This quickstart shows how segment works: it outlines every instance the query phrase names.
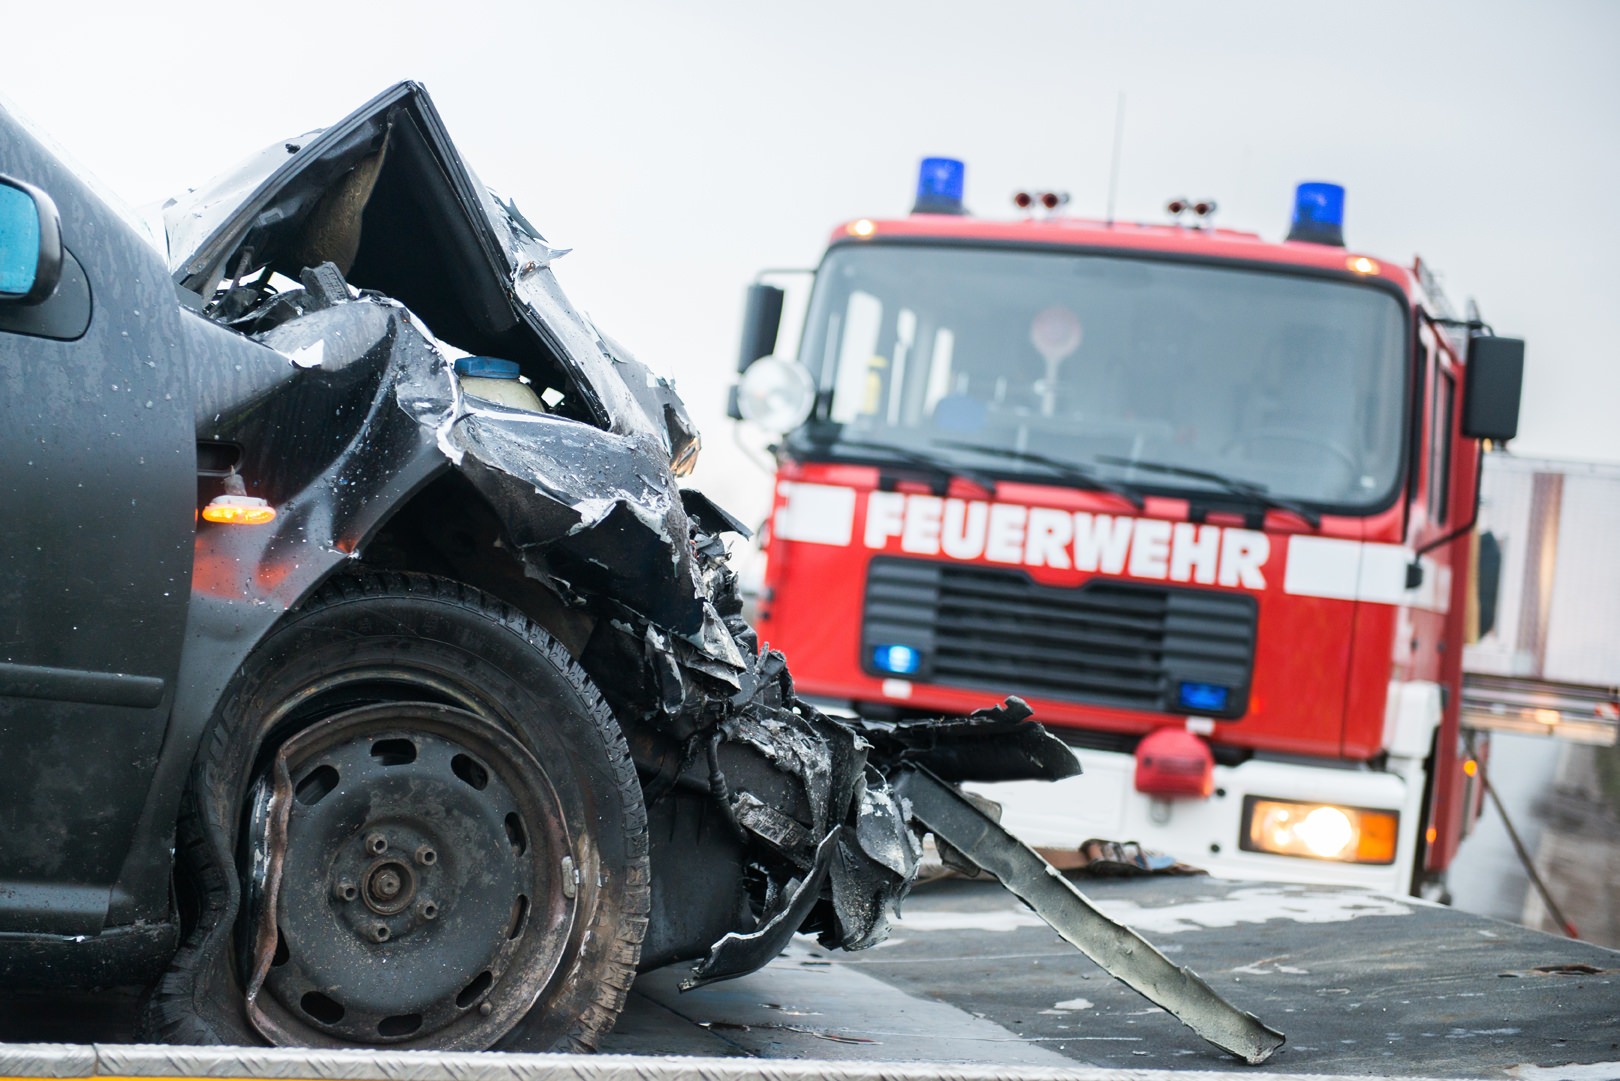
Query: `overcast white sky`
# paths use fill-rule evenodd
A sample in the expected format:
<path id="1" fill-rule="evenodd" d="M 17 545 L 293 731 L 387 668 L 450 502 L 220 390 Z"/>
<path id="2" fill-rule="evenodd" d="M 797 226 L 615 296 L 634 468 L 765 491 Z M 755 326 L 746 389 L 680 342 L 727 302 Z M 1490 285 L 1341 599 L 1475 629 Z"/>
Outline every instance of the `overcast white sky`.
<path id="1" fill-rule="evenodd" d="M 934 153 L 966 159 L 968 203 L 978 214 L 1004 216 L 1017 188 L 1071 190 L 1077 215 L 1103 214 L 1117 95 L 1128 101 L 1117 210 L 1121 219 L 1158 220 L 1171 195 L 1218 198 L 1221 224 L 1281 237 L 1295 181 L 1327 178 L 1348 186 L 1346 234 L 1351 248 L 1408 264 L 1415 252 L 1437 269 L 1455 302 L 1474 295 L 1497 331 L 1529 340 L 1520 454 L 1620 461 L 1620 356 L 1612 314 L 1620 289 L 1620 211 L 1610 205 L 1620 166 L 1620 2 L 1136 2 L 823 0 L 793 5 L 750 0 L 268 4 L 0 2 L 7 48 L 0 91 L 130 204 L 149 202 L 201 182 L 242 156 L 282 137 L 330 123 L 399 78 L 425 81 L 466 158 L 556 243 L 576 248 L 557 268 L 574 300 L 654 368 L 674 376 L 707 434 L 698 482 L 751 515 L 758 507 L 758 474 L 737 462 L 722 405 L 735 357 L 743 289 L 760 267 L 811 265 L 837 222 L 908 210 L 917 160 Z"/>

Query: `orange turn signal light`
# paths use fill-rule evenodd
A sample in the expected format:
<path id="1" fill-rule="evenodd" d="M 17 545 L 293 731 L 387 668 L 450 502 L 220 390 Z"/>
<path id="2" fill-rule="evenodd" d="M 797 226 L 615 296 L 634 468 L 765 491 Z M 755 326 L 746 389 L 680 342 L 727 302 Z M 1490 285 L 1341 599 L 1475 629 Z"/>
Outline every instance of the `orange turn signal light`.
<path id="1" fill-rule="evenodd" d="M 216 497 L 202 509 L 201 516 L 206 521 L 221 524 L 256 525 L 268 524 L 276 518 L 277 512 L 264 499 L 242 495 L 226 495 Z"/>
<path id="2" fill-rule="evenodd" d="M 1377 274 L 1380 270 L 1380 264 L 1375 260 L 1365 256 L 1354 256 L 1347 259 L 1347 269 L 1359 274 Z"/>

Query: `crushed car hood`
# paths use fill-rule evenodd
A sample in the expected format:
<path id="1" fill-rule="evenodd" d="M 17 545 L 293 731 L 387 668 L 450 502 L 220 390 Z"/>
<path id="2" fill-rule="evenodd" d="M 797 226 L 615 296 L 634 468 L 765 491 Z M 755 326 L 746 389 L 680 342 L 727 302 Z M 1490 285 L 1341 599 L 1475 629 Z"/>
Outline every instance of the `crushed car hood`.
<path id="1" fill-rule="evenodd" d="M 205 185 L 170 200 L 162 207 L 170 270 L 178 287 L 205 303 L 221 284 L 263 270 L 296 280 L 302 268 L 332 261 L 351 284 L 398 299 L 441 337 L 468 350 L 518 361 L 527 379 L 562 392 L 562 413 L 624 435 L 655 441 L 680 474 L 688 470 L 698 445 L 698 434 L 673 388 L 605 337 L 564 297 L 550 266 L 565 250 L 552 247 L 521 212 L 482 184 L 461 158 L 423 86 L 401 81 L 330 127 L 277 142 Z"/>
<path id="2" fill-rule="evenodd" d="M 414 358 L 394 357 L 391 373 L 375 369 L 367 386 L 387 384 L 400 407 L 435 429 L 439 448 L 493 504 L 503 509 L 508 538 L 527 559 L 560 540 L 591 531 L 618 543 L 578 565 L 599 591 L 691 643 L 732 674 L 743 668 L 730 637 L 706 604 L 691 558 L 677 477 L 691 470 L 701 442 L 675 389 L 606 337 L 567 300 L 549 265 L 560 254 L 519 211 L 482 185 L 460 157 L 423 86 L 402 81 L 331 127 L 273 144 L 226 174 L 163 207 L 172 276 L 181 295 L 212 320 L 275 348 L 293 364 L 269 375 L 274 382 L 349 366 L 372 329 L 351 310 L 348 332 L 303 317 L 349 295 L 400 309 L 411 338 L 425 343 Z M 463 396 L 449 366 L 460 355 L 486 355 L 512 361 L 549 406 L 542 414 L 491 408 Z M 214 434 L 215 422 L 271 393 L 270 387 L 206 373 L 216 392 L 199 402 L 200 439 Z M 297 287 L 314 267 L 331 267 L 325 300 Z M 362 539 L 333 528 L 333 546 L 351 551 Z M 377 419 L 354 445 L 377 445 Z M 280 311 L 263 299 L 280 293 Z M 355 395 L 348 410 L 367 408 Z M 391 363 L 375 353 L 371 366 Z"/>

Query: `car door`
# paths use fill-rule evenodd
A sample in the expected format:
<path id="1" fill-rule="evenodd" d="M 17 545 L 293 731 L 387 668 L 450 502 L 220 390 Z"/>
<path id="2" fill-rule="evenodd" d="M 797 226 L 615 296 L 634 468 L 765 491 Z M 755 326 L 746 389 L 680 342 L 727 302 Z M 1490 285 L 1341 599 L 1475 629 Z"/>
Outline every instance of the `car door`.
<path id="1" fill-rule="evenodd" d="M 43 302 L 13 296 L 0 299 L 0 933 L 93 934 L 101 928 L 156 764 L 174 691 L 190 589 L 196 491 L 196 445 L 186 358 L 179 355 L 177 297 L 160 254 L 0 108 L 0 173 L 42 192 L 58 209 L 63 252 L 59 284 Z"/>

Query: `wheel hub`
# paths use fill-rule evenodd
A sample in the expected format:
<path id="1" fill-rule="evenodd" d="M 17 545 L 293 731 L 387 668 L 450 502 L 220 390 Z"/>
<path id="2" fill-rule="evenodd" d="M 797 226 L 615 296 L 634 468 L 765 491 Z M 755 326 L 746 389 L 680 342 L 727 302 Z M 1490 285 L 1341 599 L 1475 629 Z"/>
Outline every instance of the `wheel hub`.
<path id="1" fill-rule="evenodd" d="M 371 911 L 380 915 L 393 915 L 407 908 L 416 894 L 416 878 L 409 865 L 395 858 L 385 858 L 375 862 L 366 875 L 364 888 L 359 892 L 365 904 Z"/>
<path id="2" fill-rule="evenodd" d="M 424 830 L 396 820 L 386 824 L 368 823 L 363 836 L 357 834 L 348 841 L 336 843 L 326 873 L 330 897 L 336 907 L 337 919 L 362 941 L 373 942 L 397 940 L 417 932 L 438 917 L 441 904 L 451 901 L 463 886 L 456 865 L 440 866 L 432 843 L 422 843 Z"/>

